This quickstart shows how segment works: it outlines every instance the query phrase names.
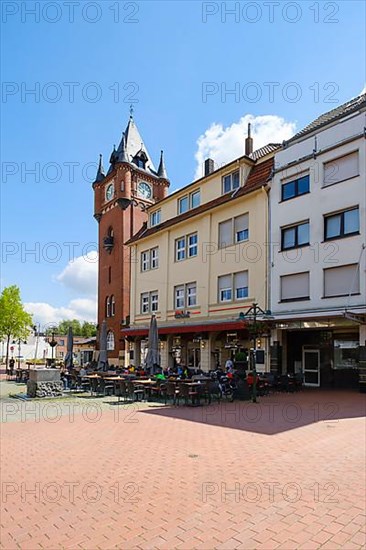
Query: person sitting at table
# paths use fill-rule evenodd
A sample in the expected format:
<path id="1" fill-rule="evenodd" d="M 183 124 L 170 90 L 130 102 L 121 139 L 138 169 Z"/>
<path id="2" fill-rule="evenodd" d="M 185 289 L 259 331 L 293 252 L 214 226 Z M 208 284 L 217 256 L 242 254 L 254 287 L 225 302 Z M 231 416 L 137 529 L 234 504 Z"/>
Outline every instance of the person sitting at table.
<path id="1" fill-rule="evenodd" d="M 82 378 L 86 376 L 87 374 L 87 372 L 85 368 L 83 367 L 85 366 L 82 366 L 79 372 L 79 377 Z"/>

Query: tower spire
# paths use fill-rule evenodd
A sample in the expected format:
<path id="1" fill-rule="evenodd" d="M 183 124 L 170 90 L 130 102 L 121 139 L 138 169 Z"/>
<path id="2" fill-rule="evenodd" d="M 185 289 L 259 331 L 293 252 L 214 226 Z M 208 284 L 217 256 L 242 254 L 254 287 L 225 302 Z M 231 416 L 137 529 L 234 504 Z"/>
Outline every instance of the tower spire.
<path id="1" fill-rule="evenodd" d="M 165 167 L 163 150 L 161 150 L 160 161 L 157 173 L 159 177 L 168 180 L 167 172 Z"/>
<path id="2" fill-rule="evenodd" d="M 103 165 L 102 156 L 102 154 L 100 154 L 99 157 L 99 162 L 96 176 L 95 183 L 97 183 L 101 181 L 105 178 L 105 173 Z"/>

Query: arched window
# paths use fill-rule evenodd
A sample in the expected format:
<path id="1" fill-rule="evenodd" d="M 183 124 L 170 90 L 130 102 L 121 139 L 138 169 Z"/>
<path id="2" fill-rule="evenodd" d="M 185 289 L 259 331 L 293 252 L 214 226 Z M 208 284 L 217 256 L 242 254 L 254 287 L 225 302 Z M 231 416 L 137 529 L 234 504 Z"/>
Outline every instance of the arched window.
<path id="1" fill-rule="evenodd" d="M 106 317 L 110 317 L 110 297 L 108 296 L 107 295 L 105 303 L 105 307 L 106 311 L 105 310 Z"/>
<path id="2" fill-rule="evenodd" d="M 109 331 L 107 335 L 107 351 L 113 351 L 115 348 L 115 344 L 114 333 L 111 331 Z"/>
<path id="3" fill-rule="evenodd" d="M 111 316 L 115 316 L 115 299 L 113 294 L 110 299 L 110 314 Z"/>

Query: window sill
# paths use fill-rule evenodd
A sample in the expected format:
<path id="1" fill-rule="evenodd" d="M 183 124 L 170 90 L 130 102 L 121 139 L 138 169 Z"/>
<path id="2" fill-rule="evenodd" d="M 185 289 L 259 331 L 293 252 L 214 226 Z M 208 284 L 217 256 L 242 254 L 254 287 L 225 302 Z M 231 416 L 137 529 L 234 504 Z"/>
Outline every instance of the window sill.
<path id="1" fill-rule="evenodd" d="M 311 191 L 307 191 L 307 192 L 300 194 L 297 195 L 293 197 L 287 199 L 283 199 L 279 200 L 279 204 L 288 202 L 294 199 L 305 196 L 311 193 L 309 192 Z"/>
<path id="2" fill-rule="evenodd" d="M 360 231 L 358 231 L 356 232 L 350 233 L 345 235 L 341 235 L 328 238 L 326 238 L 321 242 L 323 243 L 327 243 L 332 241 L 337 240 L 343 239 L 360 235 L 361 234 Z"/>
<path id="3" fill-rule="evenodd" d="M 321 299 L 327 299 L 343 297 L 353 296 L 357 296 L 361 295 L 361 292 L 355 292 L 357 293 L 353 293 L 349 294 L 350 293 L 336 295 L 326 296 L 322 296 Z"/>
<path id="4" fill-rule="evenodd" d="M 308 296 L 306 297 L 297 298 L 283 299 L 278 302 L 279 303 L 297 302 L 302 301 L 309 301 L 310 299 L 310 297 Z"/>
<path id="5" fill-rule="evenodd" d="M 310 243 L 306 243 L 306 244 L 297 245 L 292 247 L 286 248 L 282 248 L 277 252 L 282 253 L 289 251 L 294 250 L 301 248 L 304 248 L 310 246 Z"/>
<path id="6" fill-rule="evenodd" d="M 356 175 L 346 179 L 331 183 L 326 184 L 326 183 L 323 182 L 323 184 L 321 187 L 321 189 L 325 189 L 331 187 L 340 183 L 345 183 L 343 182 L 349 181 L 356 178 L 360 177 L 360 174 L 358 174 Z"/>

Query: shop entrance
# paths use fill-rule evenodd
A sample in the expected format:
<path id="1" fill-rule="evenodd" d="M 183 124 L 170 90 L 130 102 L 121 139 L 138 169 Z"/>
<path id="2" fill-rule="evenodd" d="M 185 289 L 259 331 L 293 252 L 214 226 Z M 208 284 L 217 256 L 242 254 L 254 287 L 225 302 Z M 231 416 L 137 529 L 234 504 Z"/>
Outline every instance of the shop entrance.
<path id="1" fill-rule="evenodd" d="M 307 349 L 303 346 L 302 355 L 302 360 L 304 380 L 304 385 L 312 387 L 320 387 L 320 349 Z"/>

